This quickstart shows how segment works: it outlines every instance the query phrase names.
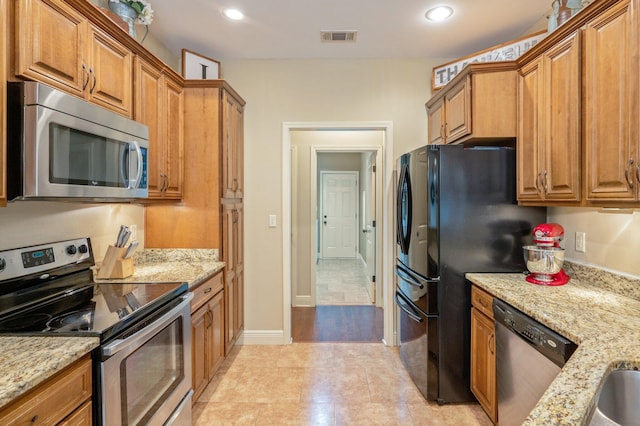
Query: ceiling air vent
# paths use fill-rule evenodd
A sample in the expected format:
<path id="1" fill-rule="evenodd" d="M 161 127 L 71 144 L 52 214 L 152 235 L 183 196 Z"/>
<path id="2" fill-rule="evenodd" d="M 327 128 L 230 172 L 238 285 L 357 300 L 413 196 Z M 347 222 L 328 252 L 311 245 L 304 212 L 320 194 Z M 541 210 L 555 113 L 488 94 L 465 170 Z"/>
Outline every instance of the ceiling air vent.
<path id="1" fill-rule="evenodd" d="M 321 31 L 321 42 L 355 42 L 357 37 L 357 31 Z"/>

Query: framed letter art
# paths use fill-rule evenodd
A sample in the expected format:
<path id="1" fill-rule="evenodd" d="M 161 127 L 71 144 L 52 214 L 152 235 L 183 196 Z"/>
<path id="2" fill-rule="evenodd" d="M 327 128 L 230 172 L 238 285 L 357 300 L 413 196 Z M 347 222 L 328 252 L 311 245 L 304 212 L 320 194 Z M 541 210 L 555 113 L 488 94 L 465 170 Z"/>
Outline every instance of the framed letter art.
<path id="1" fill-rule="evenodd" d="M 221 77 L 220 62 L 197 53 L 190 51 L 186 49 L 182 49 L 182 76 L 186 79 L 220 79 Z"/>

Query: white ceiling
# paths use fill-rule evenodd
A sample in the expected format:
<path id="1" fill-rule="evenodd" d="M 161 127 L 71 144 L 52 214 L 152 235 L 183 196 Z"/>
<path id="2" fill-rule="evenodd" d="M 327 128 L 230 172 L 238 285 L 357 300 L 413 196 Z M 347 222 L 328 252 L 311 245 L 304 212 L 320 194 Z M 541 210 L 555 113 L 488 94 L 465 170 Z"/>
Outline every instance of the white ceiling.
<path id="1" fill-rule="evenodd" d="M 215 59 L 351 58 L 455 58 L 467 55 L 525 35 L 535 26 L 546 27 L 545 19 L 550 10 L 551 0 L 446 0 L 455 11 L 454 17 L 443 23 L 431 23 L 424 18 L 425 12 L 433 6 L 445 3 L 437 0 L 170 0 L 151 0 L 155 15 L 150 32 L 178 56 L 184 47 Z M 358 30 L 356 43 L 321 43 L 320 30 Z M 245 21 L 233 22 L 222 16 L 221 10 L 226 7 L 234 7 L 243 11 L 246 16 Z"/>

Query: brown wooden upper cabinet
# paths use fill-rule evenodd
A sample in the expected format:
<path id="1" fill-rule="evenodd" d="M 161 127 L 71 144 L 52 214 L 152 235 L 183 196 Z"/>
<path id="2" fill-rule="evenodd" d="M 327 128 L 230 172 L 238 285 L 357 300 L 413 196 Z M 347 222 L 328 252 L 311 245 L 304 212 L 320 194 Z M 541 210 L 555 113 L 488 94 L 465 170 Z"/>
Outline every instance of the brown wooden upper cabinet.
<path id="1" fill-rule="evenodd" d="M 132 115 L 132 52 L 106 33 L 92 24 L 81 14 L 62 0 L 24 0 L 15 2 L 16 20 L 16 75 L 39 81 L 85 99 L 129 117 Z"/>
<path id="2" fill-rule="evenodd" d="M 243 198 L 243 149 L 244 145 L 243 140 L 243 110 L 244 106 L 236 100 L 225 91 L 222 91 L 222 104 L 224 109 L 222 127 L 222 198 Z"/>
<path id="3" fill-rule="evenodd" d="M 520 204 L 628 207 L 640 201 L 640 179 L 639 104 L 640 100 L 638 50 L 638 0 L 596 0 L 583 9 L 578 15 L 553 32 L 518 60 L 520 68 L 518 83 L 518 199 Z"/>
<path id="4" fill-rule="evenodd" d="M 586 191 L 587 200 L 610 205 L 614 202 L 634 202 L 640 200 L 639 190 L 640 182 L 639 103 L 638 24 L 638 0 L 624 0 L 617 3 L 587 23 L 584 33 L 585 48 L 584 57 L 584 110 L 585 124 L 584 128 Z"/>
<path id="5" fill-rule="evenodd" d="M 184 149 L 183 116 L 183 89 L 179 81 L 152 64 L 140 57 L 135 58 L 135 110 L 134 119 L 149 126 L 148 178 L 149 200 L 178 200 L 182 198 L 183 178 L 184 169 L 183 162 Z"/>
<path id="6" fill-rule="evenodd" d="M 580 32 L 575 32 L 549 49 L 523 63 L 518 76 L 518 127 L 517 150 L 518 200 L 522 203 L 543 201 L 547 202 L 562 201 L 564 205 L 568 202 L 579 202 L 581 198 L 580 171 Z"/>
<path id="7" fill-rule="evenodd" d="M 513 140 L 516 136 L 516 81 L 517 67 L 515 62 L 499 62 L 497 63 L 477 63 L 468 65 L 450 82 L 427 102 L 429 144 L 460 143 L 469 141 L 486 142 L 505 140 Z"/>

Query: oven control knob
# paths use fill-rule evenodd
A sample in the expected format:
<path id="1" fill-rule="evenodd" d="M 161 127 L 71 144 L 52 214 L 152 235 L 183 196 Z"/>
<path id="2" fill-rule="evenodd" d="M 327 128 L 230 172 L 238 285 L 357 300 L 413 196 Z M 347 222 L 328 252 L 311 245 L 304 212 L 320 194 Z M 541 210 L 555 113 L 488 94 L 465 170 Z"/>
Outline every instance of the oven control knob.
<path id="1" fill-rule="evenodd" d="M 68 247 L 67 245 L 66 251 L 68 255 L 73 255 L 77 253 L 77 249 L 75 245 L 69 245 Z"/>
<path id="2" fill-rule="evenodd" d="M 6 262 L 4 258 L 0 258 L 0 271 L 4 270 L 6 267 Z"/>
<path id="3" fill-rule="evenodd" d="M 80 253 L 84 254 L 88 252 L 88 246 L 84 244 L 83 244 L 79 246 L 78 249 Z"/>

